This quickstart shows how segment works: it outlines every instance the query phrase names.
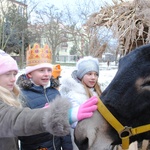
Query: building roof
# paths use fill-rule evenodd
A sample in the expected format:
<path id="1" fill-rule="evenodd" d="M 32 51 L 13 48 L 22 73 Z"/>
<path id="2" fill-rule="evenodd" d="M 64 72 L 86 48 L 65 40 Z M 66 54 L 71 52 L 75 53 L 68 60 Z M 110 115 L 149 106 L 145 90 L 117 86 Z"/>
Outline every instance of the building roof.
<path id="1" fill-rule="evenodd" d="M 8 0 L 10 1 L 17 4 L 27 7 L 27 3 L 26 5 L 25 3 L 14 0 Z"/>

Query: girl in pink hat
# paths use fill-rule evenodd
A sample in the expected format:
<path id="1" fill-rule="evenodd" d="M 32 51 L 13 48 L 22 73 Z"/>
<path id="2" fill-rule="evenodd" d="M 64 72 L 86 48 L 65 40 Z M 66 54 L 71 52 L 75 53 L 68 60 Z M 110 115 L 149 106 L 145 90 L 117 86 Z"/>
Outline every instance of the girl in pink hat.
<path id="1" fill-rule="evenodd" d="M 18 97 L 19 93 L 19 90 L 15 84 L 16 80 L 16 76 L 18 72 L 18 67 L 16 61 L 2 50 L 0 50 L 0 130 L 0 150 L 19 150 L 18 140 L 17 136 L 28 136 L 45 132 L 48 132 L 54 135 L 59 136 L 63 136 L 67 135 L 70 131 L 70 124 L 69 120 L 72 120 L 72 116 L 69 112 L 73 109 L 67 99 L 58 97 L 52 102 L 48 108 L 34 109 L 27 108 L 23 108 L 20 101 Z M 93 113 L 97 108 L 96 103 L 97 105 L 97 98 L 92 98 L 92 99 L 80 107 L 77 113 L 77 121 L 81 120 L 85 118 L 91 117 Z"/>

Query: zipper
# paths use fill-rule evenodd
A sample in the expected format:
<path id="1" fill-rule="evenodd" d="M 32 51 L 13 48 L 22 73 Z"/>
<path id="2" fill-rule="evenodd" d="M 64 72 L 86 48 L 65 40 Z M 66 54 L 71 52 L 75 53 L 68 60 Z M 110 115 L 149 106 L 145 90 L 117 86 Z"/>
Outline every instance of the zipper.
<path id="1" fill-rule="evenodd" d="M 49 105 L 50 102 L 48 98 L 46 93 L 46 89 L 44 89 L 44 94 L 46 99 Z M 54 150 L 56 150 L 55 141 L 55 136 L 53 135 L 52 134 L 53 138 L 53 146 Z"/>
<path id="2" fill-rule="evenodd" d="M 44 94 L 47 102 L 50 103 L 49 99 L 48 98 L 46 93 L 46 89 L 44 89 Z"/>

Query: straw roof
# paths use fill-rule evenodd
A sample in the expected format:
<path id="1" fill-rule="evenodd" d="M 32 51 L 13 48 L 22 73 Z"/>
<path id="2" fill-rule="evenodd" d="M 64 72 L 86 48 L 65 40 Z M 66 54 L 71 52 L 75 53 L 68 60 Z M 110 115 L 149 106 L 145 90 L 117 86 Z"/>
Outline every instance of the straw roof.
<path id="1" fill-rule="evenodd" d="M 103 7 L 102 7 L 100 11 L 91 15 L 85 25 L 89 28 L 95 28 L 99 26 L 105 26 L 108 28 L 112 29 L 113 32 L 115 36 L 119 39 L 120 43 L 123 47 L 123 52 L 122 50 L 123 55 L 127 54 L 131 50 L 136 47 L 150 42 L 150 0 L 134 0 L 130 1 L 120 0 L 120 2 L 116 1 L 118 0 L 113 0 L 114 5 L 107 4 Z"/>

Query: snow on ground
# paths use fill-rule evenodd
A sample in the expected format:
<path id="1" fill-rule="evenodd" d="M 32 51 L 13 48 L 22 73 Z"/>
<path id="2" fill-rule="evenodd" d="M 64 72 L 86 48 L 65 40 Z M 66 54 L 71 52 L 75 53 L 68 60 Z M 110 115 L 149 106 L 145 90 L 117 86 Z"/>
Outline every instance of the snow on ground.
<path id="1" fill-rule="evenodd" d="M 111 81 L 115 75 L 117 71 L 118 66 L 116 66 L 114 62 L 109 64 L 111 65 L 109 66 L 108 68 L 107 63 L 100 63 L 100 64 L 99 68 L 100 66 L 99 78 L 99 82 L 101 86 L 102 91 L 106 88 Z M 75 67 L 69 66 L 62 66 L 62 69 L 61 76 L 68 76 L 68 78 L 71 74 L 74 69 L 75 71 Z M 19 72 L 17 76 L 18 77 L 19 75 L 24 73 L 24 68 L 23 70 L 19 70 Z"/>
<path id="2" fill-rule="evenodd" d="M 100 69 L 99 82 L 101 86 L 102 91 L 106 88 L 114 77 L 118 69 L 118 66 L 114 64 L 116 63 L 110 63 L 110 64 L 109 68 L 106 63 L 102 63 L 101 65 L 100 63 Z"/>

